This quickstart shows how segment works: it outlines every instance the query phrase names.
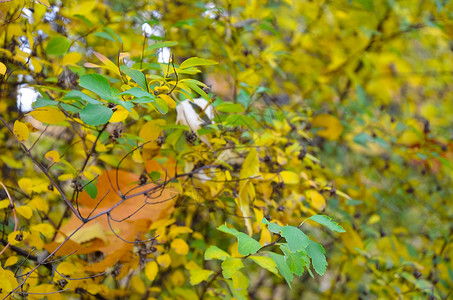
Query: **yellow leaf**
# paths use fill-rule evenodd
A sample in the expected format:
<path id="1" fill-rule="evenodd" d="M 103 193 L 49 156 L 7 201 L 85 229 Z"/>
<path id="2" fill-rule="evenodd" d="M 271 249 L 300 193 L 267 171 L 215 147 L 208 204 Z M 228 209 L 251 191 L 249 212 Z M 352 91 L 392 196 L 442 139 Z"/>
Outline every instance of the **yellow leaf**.
<path id="1" fill-rule="evenodd" d="M 18 285 L 17 281 L 13 272 L 9 270 L 4 270 L 0 265 L 0 279 L 2 291 L 0 293 L 0 295 L 5 296 L 7 295 L 1 293 L 2 292 L 6 293 L 10 291 Z"/>
<path id="2" fill-rule="evenodd" d="M 165 101 L 169 108 L 174 108 L 176 107 L 176 103 L 173 99 L 173 98 L 166 94 L 159 94 L 159 97 L 163 100 Z"/>
<path id="3" fill-rule="evenodd" d="M 18 260 L 18 257 L 16 256 L 11 256 L 5 261 L 4 266 L 5 268 L 12 265 L 16 264 Z"/>
<path id="4" fill-rule="evenodd" d="M 28 232 L 18 231 L 14 231 L 8 235 L 8 241 L 11 245 L 15 245 L 21 242 L 29 237 L 29 233 Z"/>
<path id="5" fill-rule="evenodd" d="M 364 245 L 364 244 L 358 233 L 350 226 L 345 224 L 341 224 L 342 226 L 346 231 L 346 232 L 340 235 L 341 241 L 342 239 L 343 244 L 349 252 L 353 253 L 357 253 L 357 251 L 355 248 L 363 249 Z"/>
<path id="6" fill-rule="evenodd" d="M 326 206 L 326 202 L 324 198 L 320 193 L 315 190 L 311 190 L 309 191 L 309 195 L 310 201 L 312 206 L 319 210 L 323 210 Z"/>
<path id="7" fill-rule="evenodd" d="M 104 63 L 106 69 L 110 70 L 120 76 L 121 76 L 118 66 L 109 59 L 102 54 L 95 51 L 94 52 L 95 56 L 102 62 Z"/>
<path id="8" fill-rule="evenodd" d="M 105 231 L 100 223 L 93 223 L 95 224 L 87 225 L 81 229 L 71 237 L 71 241 L 72 240 L 80 244 L 90 241 L 97 238 L 102 240 L 107 243 L 107 237 L 105 233 Z"/>
<path id="9" fill-rule="evenodd" d="M 66 181 L 74 178 L 74 175 L 72 174 L 63 174 L 59 176 L 58 179 L 60 181 Z"/>
<path id="10" fill-rule="evenodd" d="M 19 178 L 18 184 L 21 190 L 28 194 L 31 192 L 32 188 L 32 183 L 31 179 L 27 178 L 21 178 L 20 180 Z"/>
<path id="11" fill-rule="evenodd" d="M 60 274 L 68 276 L 73 274 L 77 271 L 77 267 L 74 264 L 67 262 L 64 261 L 58 265 L 57 270 Z"/>
<path id="12" fill-rule="evenodd" d="M 50 151 L 45 154 L 45 158 L 54 163 L 56 163 L 60 161 L 60 157 L 58 152 L 53 150 L 51 151 Z"/>
<path id="13" fill-rule="evenodd" d="M 30 115 L 34 117 L 37 120 L 44 123 L 51 124 L 56 124 L 64 121 L 65 119 L 65 115 L 59 110 L 55 108 L 51 107 L 42 107 L 35 110 L 31 112 L 30 111 Z"/>
<path id="14" fill-rule="evenodd" d="M 282 179 L 285 184 L 295 184 L 299 183 L 299 177 L 296 173 L 288 171 L 283 171 L 279 173 Z"/>
<path id="15" fill-rule="evenodd" d="M 61 64 L 63 66 L 70 65 L 74 65 L 81 60 L 82 55 L 78 52 L 69 52 L 71 53 L 67 53 L 63 58 Z"/>
<path id="16" fill-rule="evenodd" d="M 250 177 L 256 176 L 260 175 L 259 166 L 259 159 L 257 155 L 256 150 L 255 148 L 251 148 L 251 149 L 243 163 L 240 173 L 240 178 L 243 179 Z"/>
<path id="17" fill-rule="evenodd" d="M 6 73 L 7 69 L 5 65 L 1 62 L 0 63 L 0 75 L 4 75 Z"/>
<path id="18" fill-rule="evenodd" d="M 21 207 L 16 207 L 16 211 L 25 218 L 28 219 L 30 219 L 32 217 L 33 213 L 32 209 L 30 207 L 26 206 L 19 206 Z"/>
<path id="19" fill-rule="evenodd" d="M 37 0 L 40 4 L 44 5 L 49 8 L 50 6 L 50 4 L 48 0 Z"/>
<path id="20" fill-rule="evenodd" d="M 145 294 L 146 290 L 145 284 L 144 283 L 142 279 L 137 275 L 133 277 L 132 276 L 131 283 L 130 282 L 132 289 L 141 294 Z"/>
<path id="21" fill-rule="evenodd" d="M 39 211 L 46 212 L 49 210 L 49 207 L 47 202 L 43 199 L 39 197 L 35 197 L 29 202 L 29 206 L 30 206 L 35 209 Z"/>
<path id="22" fill-rule="evenodd" d="M 156 262 L 157 261 L 151 261 L 147 263 L 145 267 L 145 274 L 147 278 L 151 281 L 153 281 L 157 275 L 158 271 L 158 266 Z"/>
<path id="23" fill-rule="evenodd" d="M 166 268 L 170 265 L 171 261 L 171 259 L 170 255 L 166 254 L 164 254 L 157 257 L 157 262 L 161 267 Z"/>
<path id="24" fill-rule="evenodd" d="M 190 276 L 190 284 L 192 285 L 196 285 L 202 282 L 202 281 L 206 281 L 214 272 L 210 270 L 196 269 L 191 269 L 189 270 Z"/>
<path id="25" fill-rule="evenodd" d="M 313 127 L 320 127 L 325 128 L 318 131 L 317 134 L 318 135 L 329 140 L 337 140 L 341 134 L 343 130 L 343 127 L 340 121 L 335 116 L 328 114 L 323 114 L 317 116 L 313 118 L 312 123 Z"/>
<path id="26" fill-rule="evenodd" d="M 116 110 L 111 117 L 110 121 L 111 123 L 120 122 L 124 120 L 128 117 L 129 113 L 123 106 L 119 105 L 118 105 Z"/>
<path id="27" fill-rule="evenodd" d="M 162 130 L 162 126 L 166 124 L 165 120 L 160 119 L 158 120 L 152 120 L 144 124 L 144 126 L 140 129 L 139 133 L 139 137 L 144 141 L 142 142 L 149 142 L 142 148 L 154 148 L 157 146 L 155 142 L 156 140 L 159 136 Z"/>
<path id="28" fill-rule="evenodd" d="M 373 224 L 379 222 L 380 220 L 380 216 L 378 214 L 374 214 L 369 218 L 368 222 L 369 224 Z"/>
<path id="29" fill-rule="evenodd" d="M 33 225 L 29 228 L 42 234 L 46 237 L 48 238 L 52 237 L 55 232 L 55 228 L 52 225 L 44 223 L 40 223 L 42 224 Z"/>
<path id="30" fill-rule="evenodd" d="M 24 142 L 28 139 L 29 135 L 29 131 L 27 125 L 19 121 L 15 121 L 14 125 L 13 132 L 16 137 L 20 142 Z"/>
<path id="31" fill-rule="evenodd" d="M 251 217 L 252 216 L 250 208 L 250 204 L 255 198 L 255 194 L 256 194 L 254 186 L 251 180 L 242 180 L 239 186 L 239 197 L 235 199 L 235 200 L 238 205 L 241 212 L 242 212 L 249 235 L 251 235 L 253 232 Z"/>
<path id="32" fill-rule="evenodd" d="M 178 254 L 182 255 L 186 255 L 187 254 L 189 250 L 189 246 L 188 245 L 184 240 L 180 239 L 176 239 L 172 241 L 171 246 L 175 251 Z"/>
<path id="33" fill-rule="evenodd" d="M 2 209 L 8 207 L 10 203 L 8 199 L 4 199 L 6 200 L 1 200 L 0 203 L 0 209 Z"/>
<path id="34" fill-rule="evenodd" d="M 191 233 L 194 231 L 190 228 L 185 226 L 180 226 L 172 225 L 170 228 L 168 235 L 169 239 L 173 239 L 174 238 L 178 235 L 181 234 Z"/>

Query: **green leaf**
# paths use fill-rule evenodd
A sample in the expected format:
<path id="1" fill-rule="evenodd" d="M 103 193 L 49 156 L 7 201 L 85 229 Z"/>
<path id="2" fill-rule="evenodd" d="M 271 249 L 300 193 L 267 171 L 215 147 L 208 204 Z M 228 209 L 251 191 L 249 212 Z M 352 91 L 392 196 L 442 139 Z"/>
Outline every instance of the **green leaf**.
<path id="1" fill-rule="evenodd" d="M 268 229 L 272 232 L 278 234 L 280 234 L 280 232 L 283 227 L 284 226 L 277 225 L 279 224 L 269 222 L 266 218 L 263 218 L 261 222 L 268 225 Z"/>
<path id="2" fill-rule="evenodd" d="M 234 115 L 230 115 L 225 119 L 225 123 L 226 125 L 237 126 L 243 126 L 252 127 L 253 125 L 254 120 L 250 117 L 245 115 L 237 114 L 232 114 Z"/>
<path id="3" fill-rule="evenodd" d="M 243 106 L 241 104 L 237 104 L 228 102 L 222 102 L 224 103 L 220 103 L 216 108 L 216 110 L 223 112 L 232 113 L 240 113 L 244 111 L 245 110 Z"/>
<path id="4" fill-rule="evenodd" d="M 46 53 L 49 55 L 63 55 L 69 50 L 71 43 L 71 41 L 67 38 L 62 36 L 58 36 L 51 39 L 48 43 L 46 47 Z"/>
<path id="5" fill-rule="evenodd" d="M 338 232 L 346 232 L 339 224 L 331 220 L 333 219 L 329 217 L 324 215 L 315 215 L 311 217 L 306 220 L 311 220 L 317 222 L 317 223 L 322 225 L 333 231 Z"/>
<path id="6" fill-rule="evenodd" d="M 76 90 L 72 90 L 74 91 L 69 91 L 63 98 L 63 100 L 83 100 L 89 103 L 94 104 L 100 104 L 100 102 L 90 97 L 84 93 L 80 91 Z"/>
<path id="7" fill-rule="evenodd" d="M 259 242 L 244 233 L 240 232 L 233 228 L 229 228 L 224 224 L 217 228 L 217 229 L 221 231 L 235 236 L 238 240 L 238 252 L 242 255 L 247 255 L 256 253 L 262 246 Z"/>
<path id="8" fill-rule="evenodd" d="M 134 69 L 132 69 L 124 65 L 123 64 L 120 68 L 122 72 L 129 76 L 130 77 L 144 90 L 147 90 L 147 81 L 145 76 L 141 71 Z"/>
<path id="9" fill-rule="evenodd" d="M 299 276 L 301 276 L 302 275 L 304 271 L 304 267 L 307 266 L 306 262 L 301 256 L 302 252 L 291 252 L 287 246 L 287 244 L 281 244 L 280 247 L 283 252 L 285 256 L 285 261 L 287 265 L 288 265 L 291 272 Z"/>
<path id="10" fill-rule="evenodd" d="M 113 30 L 110 28 L 106 27 L 103 29 L 118 41 L 118 42 L 123 43 L 122 39 L 121 39 L 120 35 L 119 35 Z"/>
<path id="11" fill-rule="evenodd" d="M 195 66 L 210 65 L 214 65 L 219 63 L 211 60 L 204 59 L 197 57 L 193 57 L 191 58 L 190 58 L 181 63 L 180 67 L 178 68 L 183 69 L 189 68 Z"/>
<path id="12" fill-rule="evenodd" d="M 79 80 L 79 85 L 84 88 L 89 90 L 100 96 L 103 99 L 107 100 L 111 98 L 112 98 L 112 93 L 110 88 L 110 84 L 107 79 L 103 76 L 98 74 L 87 74 L 82 76 L 81 76 Z"/>
<path id="13" fill-rule="evenodd" d="M 322 276 L 325 272 L 328 264 L 326 260 L 325 253 L 325 251 L 322 245 L 311 240 L 310 239 L 308 247 L 306 249 L 308 256 L 311 258 L 313 267 L 318 274 Z"/>
<path id="14" fill-rule="evenodd" d="M 149 173 L 149 176 L 152 181 L 156 181 L 160 179 L 161 179 L 161 173 L 157 171 L 153 171 Z"/>
<path id="15" fill-rule="evenodd" d="M 79 19 L 85 23 L 87 25 L 91 27 L 92 26 L 92 22 L 89 20 L 84 16 L 80 14 L 76 14 L 72 16 L 75 17 Z"/>
<path id="16" fill-rule="evenodd" d="M 145 53 L 146 52 L 157 49 L 166 47 L 170 47 L 174 46 L 178 44 L 178 42 L 172 41 L 166 41 L 164 42 L 158 42 L 153 44 L 145 49 Z"/>
<path id="17" fill-rule="evenodd" d="M 288 247 L 291 252 L 294 252 L 303 250 L 307 247 L 309 243 L 309 239 L 299 228 L 292 226 L 286 226 L 281 229 L 281 234 L 286 240 L 288 244 Z"/>
<path id="18" fill-rule="evenodd" d="M 155 97 L 154 95 L 141 88 L 137 87 L 135 87 L 118 94 L 121 95 L 129 95 L 133 96 L 137 98 L 148 97 L 154 99 Z"/>
<path id="19" fill-rule="evenodd" d="M 94 125 L 92 126 L 102 125 L 108 122 L 112 116 L 113 112 L 111 109 L 101 105 L 87 104 L 80 112 L 80 117 L 85 124 L 90 125 Z"/>
<path id="20" fill-rule="evenodd" d="M 229 256 L 221 263 L 222 273 L 223 277 L 227 279 L 232 277 L 237 271 L 244 267 L 242 260 L 238 258 L 233 258 Z"/>
<path id="21" fill-rule="evenodd" d="M 89 180 L 85 180 L 81 182 L 84 186 L 84 189 L 91 198 L 94 199 L 97 197 L 97 193 L 98 193 L 97 189 L 94 183 L 92 182 L 87 181 Z"/>
<path id="22" fill-rule="evenodd" d="M 210 260 L 215 259 L 225 260 L 225 258 L 230 256 L 228 253 L 221 249 L 215 246 L 210 246 L 206 251 L 204 255 L 204 259 L 206 260 Z"/>
<path id="23" fill-rule="evenodd" d="M 109 34 L 103 31 L 99 32 L 97 32 L 92 35 L 103 38 L 111 41 L 116 42 L 116 40 Z"/>
<path id="24" fill-rule="evenodd" d="M 284 256 L 282 255 L 271 252 L 268 253 L 277 266 L 278 269 L 281 275 L 283 276 L 287 283 L 290 288 L 292 288 L 291 283 L 293 279 L 293 274 L 285 260 Z"/>
<path id="25" fill-rule="evenodd" d="M 164 100 L 159 97 L 158 96 L 155 100 L 154 105 L 159 112 L 164 115 L 168 112 L 168 106 L 166 102 Z"/>
<path id="26" fill-rule="evenodd" d="M 247 258 L 250 259 L 263 268 L 277 275 L 279 275 L 276 263 L 275 262 L 272 258 L 263 256 L 251 256 Z"/>

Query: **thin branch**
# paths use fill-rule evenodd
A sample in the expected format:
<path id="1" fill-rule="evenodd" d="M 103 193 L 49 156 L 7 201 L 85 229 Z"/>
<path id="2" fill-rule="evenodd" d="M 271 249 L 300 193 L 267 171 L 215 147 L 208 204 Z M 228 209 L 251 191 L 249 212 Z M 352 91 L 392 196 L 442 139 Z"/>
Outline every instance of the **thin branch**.
<path id="1" fill-rule="evenodd" d="M 11 195 L 10 195 L 8 190 L 1 180 L 0 183 L 5 191 L 10 202 L 10 206 L 13 211 L 14 217 L 14 231 L 17 231 L 18 218 L 17 217 L 14 203 L 13 202 Z M 7 250 L 10 245 L 10 243 L 8 242 L 4 249 L 0 252 L 0 256 Z"/>

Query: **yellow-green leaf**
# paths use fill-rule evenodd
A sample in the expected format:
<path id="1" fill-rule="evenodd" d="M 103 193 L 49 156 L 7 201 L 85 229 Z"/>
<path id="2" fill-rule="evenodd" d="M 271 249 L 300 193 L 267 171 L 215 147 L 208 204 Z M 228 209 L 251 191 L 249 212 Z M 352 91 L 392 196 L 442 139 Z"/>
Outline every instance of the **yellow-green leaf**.
<path id="1" fill-rule="evenodd" d="M 190 271 L 189 269 L 190 277 L 190 281 L 191 285 L 196 285 L 202 282 L 202 281 L 206 281 L 214 272 L 210 270 L 196 269 L 191 269 Z"/>

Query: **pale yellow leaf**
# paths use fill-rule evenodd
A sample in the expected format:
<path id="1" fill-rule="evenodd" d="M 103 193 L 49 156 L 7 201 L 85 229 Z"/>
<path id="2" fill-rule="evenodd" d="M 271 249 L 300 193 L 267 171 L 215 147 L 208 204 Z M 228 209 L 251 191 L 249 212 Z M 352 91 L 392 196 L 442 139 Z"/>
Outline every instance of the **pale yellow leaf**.
<path id="1" fill-rule="evenodd" d="M 51 151 L 50 151 L 45 154 L 45 158 L 49 160 L 50 162 L 55 163 L 59 162 L 60 161 L 60 157 L 58 152 L 53 150 Z"/>
<path id="2" fill-rule="evenodd" d="M 13 129 L 13 132 L 16 137 L 20 142 L 24 142 L 28 139 L 29 135 L 29 130 L 26 124 L 19 121 L 15 121 Z"/>
<path id="3" fill-rule="evenodd" d="M 99 223 L 90 224 L 92 223 L 88 224 L 77 232 L 70 239 L 80 244 L 90 241 L 97 238 L 102 240 L 107 243 L 107 238 L 106 233 L 104 229 L 100 223 Z"/>

